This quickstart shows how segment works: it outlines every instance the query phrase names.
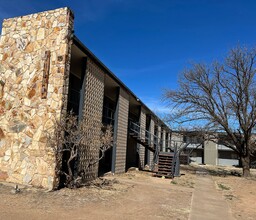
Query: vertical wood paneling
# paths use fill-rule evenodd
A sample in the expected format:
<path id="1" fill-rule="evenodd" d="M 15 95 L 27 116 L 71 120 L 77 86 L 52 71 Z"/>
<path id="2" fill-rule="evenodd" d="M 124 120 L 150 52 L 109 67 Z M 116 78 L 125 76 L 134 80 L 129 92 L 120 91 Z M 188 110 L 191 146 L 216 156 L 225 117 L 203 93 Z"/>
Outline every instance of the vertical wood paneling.
<path id="1" fill-rule="evenodd" d="M 95 160 L 99 157 L 99 153 L 98 146 L 100 142 L 100 138 L 102 117 L 103 108 L 104 88 L 104 73 L 92 60 L 88 59 L 85 78 L 86 82 L 85 86 L 84 101 L 83 115 L 86 121 L 85 122 L 91 125 L 89 133 L 94 137 L 91 146 L 87 146 L 81 150 L 80 148 L 80 153 L 79 170 L 84 170 L 87 165 L 89 160 Z M 98 164 L 94 164 L 96 165 L 92 166 L 87 170 L 85 170 L 85 175 L 84 177 L 85 181 L 93 179 L 98 176 Z"/>
<path id="2" fill-rule="evenodd" d="M 154 131 L 155 123 L 151 118 L 150 123 L 150 133 L 153 134 L 154 134 Z M 152 166 L 152 161 L 154 156 L 153 152 L 150 151 L 149 154 L 149 165 Z M 152 134 L 151 138 L 152 144 L 154 140 L 154 136 Z"/>
<path id="3" fill-rule="evenodd" d="M 117 134 L 116 147 L 116 154 L 115 169 L 115 173 L 120 173 L 125 172 L 126 157 L 127 139 L 128 123 L 129 103 L 129 96 L 125 91 L 120 88 L 119 100 L 118 105 L 119 105 L 118 110 Z"/>
<path id="4" fill-rule="evenodd" d="M 146 114 L 144 109 L 142 108 L 141 107 L 140 118 L 140 125 L 143 132 L 141 132 L 141 138 L 144 139 L 145 139 L 145 134 L 146 136 L 145 132 L 146 126 Z M 139 152 L 140 164 L 141 168 L 144 168 L 145 164 L 145 147 L 143 145 L 139 145 Z"/>

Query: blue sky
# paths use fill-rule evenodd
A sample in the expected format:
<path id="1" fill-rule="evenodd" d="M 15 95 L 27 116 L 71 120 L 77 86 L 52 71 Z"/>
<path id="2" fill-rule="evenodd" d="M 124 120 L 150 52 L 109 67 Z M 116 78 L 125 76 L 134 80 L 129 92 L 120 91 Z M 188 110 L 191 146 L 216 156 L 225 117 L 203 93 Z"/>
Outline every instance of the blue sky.
<path id="1" fill-rule="evenodd" d="M 0 19 L 23 15 L 66 6 L 70 7 L 75 12 L 75 33 L 78 38 L 147 105 L 158 113 L 165 112 L 166 108 L 160 100 L 164 88 L 177 88 L 177 75 L 192 62 L 209 62 L 222 59 L 229 49 L 239 44 L 241 45 L 254 46 L 256 39 L 256 1 L 252 0 L 139 0 L 53 0 L 15 0 L 0 0 Z"/>

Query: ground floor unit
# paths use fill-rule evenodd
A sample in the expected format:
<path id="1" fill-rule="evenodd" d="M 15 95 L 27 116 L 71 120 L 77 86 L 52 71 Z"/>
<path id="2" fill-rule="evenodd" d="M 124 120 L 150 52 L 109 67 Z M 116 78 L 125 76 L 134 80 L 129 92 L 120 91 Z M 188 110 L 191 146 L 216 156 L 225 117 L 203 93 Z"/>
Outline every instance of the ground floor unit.
<path id="1" fill-rule="evenodd" d="M 195 148 L 192 146 L 187 147 L 187 152 L 189 152 L 191 161 L 200 164 L 220 165 L 223 166 L 238 166 L 239 164 L 239 159 L 237 154 L 232 150 L 224 146 L 217 144 L 213 146 L 213 149 L 209 149 L 207 145 L 203 147 Z"/>

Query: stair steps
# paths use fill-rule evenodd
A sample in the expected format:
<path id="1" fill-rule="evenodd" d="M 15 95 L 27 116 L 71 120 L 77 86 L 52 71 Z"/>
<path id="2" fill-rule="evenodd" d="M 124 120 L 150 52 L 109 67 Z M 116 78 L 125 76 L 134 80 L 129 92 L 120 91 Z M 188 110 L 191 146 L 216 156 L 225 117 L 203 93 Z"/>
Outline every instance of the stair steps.
<path id="1" fill-rule="evenodd" d="M 154 176 L 158 177 L 173 178 L 172 168 L 173 166 L 173 158 L 174 154 L 172 153 L 160 153 L 159 155 L 158 166 L 158 170 Z"/>

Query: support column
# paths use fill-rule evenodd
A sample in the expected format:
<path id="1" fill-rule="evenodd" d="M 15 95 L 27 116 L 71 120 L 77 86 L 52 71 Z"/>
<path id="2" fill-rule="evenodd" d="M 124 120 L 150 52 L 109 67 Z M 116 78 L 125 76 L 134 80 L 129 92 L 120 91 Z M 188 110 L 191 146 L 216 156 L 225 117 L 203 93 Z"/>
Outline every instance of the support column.
<path id="1" fill-rule="evenodd" d="M 95 137 L 88 146 L 84 146 L 83 148 L 79 148 L 79 158 L 78 171 L 82 171 L 86 173 L 83 177 L 83 180 L 86 181 L 92 180 L 98 176 L 98 162 L 94 165 L 87 168 L 88 164 L 88 160 L 94 159 L 97 160 L 99 156 L 99 151 L 97 147 L 100 140 L 101 129 L 102 115 L 103 110 L 104 90 L 104 73 L 97 65 L 93 60 L 89 59 L 87 61 L 86 72 L 84 80 L 84 94 L 80 94 L 83 96 L 83 111 L 84 123 L 90 128 L 88 132 L 91 136 Z"/>
<path id="2" fill-rule="evenodd" d="M 211 141 L 205 141 L 204 144 L 204 163 L 207 164 L 213 165 L 217 165 L 218 155 L 218 151 L 217 144 Z"/>
<path id="3" fill-rule="evenodd" d="M 115 140 L 115 144 L 113 148 L 112 166 L 111 171 L 112 169 L 112 173 L 121 173 L 125 172 L 126 159 L 127 139 L 128 124 L 129 104 L 129 96 L 121 87 L 120 89 L 117 105 L 115 116 L 114 136 Z"/>
<path id="4" fill-rule="evenodd" d="M 68 99 L 69 80 L 71 59 L 71 52 L 73 23 L 74 19 L 72 12 L 67 8 L 62 8 L 54 10 L 48 11 L 3 20 L 0 41 L 0 104 L 1 102 L 0 119 L 1 123 L 0 128 L 0 139 L 1 143 L 0 150 L 0 173 L 3 174 L 5 181 L 9 182 L 13 182 L 17 184 L 32 185 L 49 189 L 57 188 L 59 185 L 59 171 L 62 165 L 62 153 L 58 152 L 57 156 L 53 153 L 52 149 L 48 146 L 47 135 L 54 135 L 54 128 L 57 121 L 61 120 L 66 116 Z"/>
<path id="5" fill-rule="evenodd" d="M 167 139 L 168 143 L 167 141 L 168 150 L 166 151 L 170 152 L 171 144 L 171 133 L 167 133 Z"/>
<path id="6" fill-rule="evenodd" d="M 151 143 L 153 146 L 154 140 L 154 133 L 155 123 L 151 117 L 150 122 L 149 131 L 151 135 L 150 134 Z M 151 168 L 152 164 L 152 161 L 154 156 L 153 152 L 149 151 L 148 152 L 148 163 L 150 164 L 148 164 Z"/>
<path id="7" fill-rule="evenodd" d="M 146 136 L 145 138 L 146 133 L 145 135 L 146 125 L 146 114 L 145 109 L 141 108 L 140 117 L 140 124 L 141 132 L 140 130 L 141 139 L 144 140 L 145 140 Z M 145 165 L 145 148 L 144 146 L 139 144 L 139 167 L 143 169 Z"/>
<path id="8" fill-rule="evenodd" d="M 83 116 L 84 103 L 85 95 L 86 79 L 86 73 L 87 59 L 85 56 L 82 60 L 82 64 L 81 81 L 80 97 L 79 104 L 79 108 L 78 117 L 79 121 L 81 121 Z"/>
<path id="9" fill-rule="evenodd" d="M 157 125 L 157 135 L 158 139 L 157 142 L 158 140 L 158 145 L 159 151 L 162 151 L 162 146 L 161 133 L 161 126 Z"/>
<path id="10" fill-rule="evenodd" d="M 166 131 L 167 130 L 163 129 L 162 142 L 162 151 L 165 152 L 166 152 Z"/>

